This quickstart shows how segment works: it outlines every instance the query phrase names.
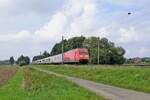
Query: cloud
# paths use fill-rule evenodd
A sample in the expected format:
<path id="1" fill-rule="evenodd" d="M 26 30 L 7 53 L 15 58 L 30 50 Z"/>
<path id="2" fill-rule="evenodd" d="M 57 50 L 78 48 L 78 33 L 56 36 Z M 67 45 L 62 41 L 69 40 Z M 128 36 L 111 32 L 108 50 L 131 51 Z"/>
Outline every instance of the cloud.
<path id="1" fill-rule="evenodd" d="M 118 0 L 105 0 L 105 1 L 113 3 L 113 4 L 126 5 L 132 4 L 132 3 L 136 1 L 134 0 L 120 0 L 122 1 Z"/>
<path id="2" fill-rule="evenodd" d="M 42 3 L 41 0 L 28 0 L 30 1 L 26 0 L 0 0 L 0 8 L 3 8 L 1 7 L 5 8 L 5 9 L 0 9 L 0 11 L 6 11 L 7 8 L 7 10 L 8 12 L 12 14 L 13 13 L 17 14 L 16 13 L 20 14 L 20 12 L 24 12 L 24 14 L 27 13 L 32 13 L 30 12 L 34 13 L 47 14 L 49 11 L 49 13 L 54 10 L 59 8 L 63 1 L 64 3 L 65 1 L 66 0 L 61 1 L 63 0 L 44 0 Z M 52 9 L 49 9 L 50 8 Z"/>
<path id="3" fill-rule="evenodd" d="M 97 35 L 97 31 L 102 31 L 102 34 L 100 35 L 106 35 L 106 29 L 103 27 L 95 31 L 95 28 L 93 27 L 95 24 L 96 10 L 96 5 L 95 0 L 91 1 L 92 0 L 69 0 L 64 6 L 62 10 L 56 12 L 47 23 L 37 30 L 32 34 L 28 31 L 25 31 L 19 32 L 15 35 L 16 34 L 11 34 L 5 35 L 0 37 L 4 38 L 2 39 L 7 41 L 6 37 L 9 37 L 9 39 L 13 39 L 15 38 L 20 39 L 27 38 L 32 37 L 34 43 L 39 42 L 37 43 L 52 41 L 57 41 L 59 36 L 60 37 L 62 36 L 60 35 L 65 35 L 66 39 L 67 38 L 74 36 L 80 36 L 81 34 L 87 36 L 89 36 L 94 35 L 90 33 L 95 33 L 95 35 Z M 26 34 L 28 35 L 26 36 L 22 36 Z M 3 37 L 5 36 L 5 38 Z"/>
<path id="4" fill-rule="evenodd" d="M 95 19 L 94 19 L 96 15 L 96 7 L 95 0 L 91 1 L 92 0 L 69 0 L 64 6 L 62 10 L 58 11 L 55 12 L 52 16 L 50 20 L 41 27 L 35 31 L 33 32 L 31 32 L 27 30 L 15 33 L 6 34 L 0 35 L 1 42 L 5 42 L 12 41 L 13 43 L 15 42 L 19 42 L 18 46 L 22 48 L 21 44 L 19 43 L 26 43 L 26 41 L 30 42 L 30 44 L 28 46 L 30 45 L 32 51 L 29 51 L 35 53 L 43 50 L 43 49 L 48 47 L 48 45 L 51 45 L 50 49 L 53 45 L 52 43 L 56 42 L 60 39 L 61 41 L 61 35 L 65 35 L 66 38 L 77 36 L 81 35 L 83 33 L 82 35 L 88 35 L 94 31 L 94 28 L 92 27 L 95 23 Z M 74 9 L 78 8 L 77 9 L 77 10 Z M 51 42 L 51 44 L 48 43 Z M 35 50 L 36 48 L 36 52 Z M 44 46 L 46 47 L 43 47 Z"/>
<path id="5" fill-rule="evenodd" d="M 13 41 L 13 42 L 17 40 L 17 41 L 21 41 L 32 37 L 31 33 L 27 31 L 21 31 L 21 32 L 10 34 L 4 34 L 0 35 L 0 41 L 3 42 Z"/>
<path id="6" fill-rule="evenodd" d="M 54 14 L 49 22 L 45 25 L 35 32 L 35 34 L 37 38 L 40 37 L 40 39 L 45 41 L 48 40 L 53 39 L 57 40 L 56 37 L 61 37 L 61 35 L 65 35 L 67 38 L 70 37 L 80 35 L 86 35 L 90 34 L 94 31 L 94 27 L 93 27 L 95 23 L 96 11 L 96 5 L 94 0 L 93 1 L 89 0 L 68 0 L 70 1 L 65 5 L 63 10 L 59 11 Z"/>
<path id="7" fill-rule="evenodd" d="M 64 26 L 66 25 L 66 20 L 67 22 L 66 17 L 63 13 L 59 12 L 60 13 L 55 13 L 57 14 L 53 15 L 52 20 L 49 21 L 48 24 L 45 25 L 35 32 L 35 38 L 37 39 L 41 38 L 40 39 L 44 41 L 49 41 L 51 39 L 56 39 L 54 38 L 59 37 L 60 34 L 63 33 Z"/>
<path id="8" fill-rule="evenodd" d="M 82 7 L 78 7 L 81 9 L 78 11 L 81 11 L 76 14 L 79 16 L 74 17 L 76 18 L 71 19 L 69 27 L 68 32 L 73 33 L 84 33 L 85 35 L 93 31 L 94 27 L 93 27 L 95 23 L 95 19 L 93 18 L 96 18 L 96 5 L 94 1 L 92 2 L 87 0 L 87 1 L 82 4 L 84 5 L 79 5 Z M 72 16 L 75 16 L 76 13 L 72 13 Z M 73 7 L 73 9 L 75 5 L 76 6 L 75 4 Z M 80 3 L 79 1 L 78 3 Z"/>
<path id="9" fill-rule="evenodd" d="M 138 46 L 143 46 L 141 45 L 146 44 L 148 45 L 142 47 L 148 48 L 149 46 L 148 42 L 150 42 L 148 37 L 150 36 L 149 33 L 149 28 L 143 26 L 146 24 L 142 23 L 143 27 L 142 29 L 138 28 L 140 24 L 134 24 L 134 22 L 138 23 L 144 21 L 138 21 L 135 13 L 134 15 L 129 17 L 126 10 L 133 7 L 129 6 L 131 7 L 125 6 L 128 5 L 133 4 L 133 0 L 124 0 L 120 1 L 114 0 L 67 0 L 63 5 L 63 7 L 58 7 L 57 5 L 57 10 L 51 12 L 50 10 L 45 10 L 48 9 L 52 9 L 47 7 L 52 3 L 47 0 L 45 2 L 39 3 L 42 1 L 38 0 L 32 0 L 32 2 L 28 1 L 18 0 L 14 3 L 14 1 L 13 4 L 18 5 L 13 11 L 17 14 L 21 14 L 21 20 L 24 19 L 26 20 L 18 24 L 19 26 L 23 24 L 28 23 L 25 28 L 19 29 L 22 31 L 14 33 L 15 32 L 13 32 L 9 34 L 0 34 L 0 40 L 1 44 L 4 42 L 10 42 L 11 40 L 10 46 L 11 44 L 15 45 L 17 44 L 16 48 L 20 47 L 25 53 L 33 56 L 34 55 L 45 49 L 50 50 L 55 43 L 61 40 L 61 36 L 64 35 L 66 39 L 75 36 L 79 36 L 83 35 L 88 37 L 89 36 L 93 36 L 106 37 L 117 44 L 122 46 L 126 49 L 127 49 L 128 56 L 132 55 L 132 56 L 136 55 L 134 51 Z M 2 6 L 1 2 L 8 6 L 12 4 L 10 1 L 12 0 L 2 0 L 0 3 Z M 111 6 L 108 11 L 112 13 L 108 13 L 107 9 L 107 2 L 111 3 Z M 30 51 L 25 47 L 21 46 L 21 44 L 28 44 Z M 29 20 L 25 19 L 27 15 L 31 15 L 32 19 Z M 149 50 L 141 50 L 143 55 Z M 35 30 L 29 30 L 34 27 L 33 23 L 38 26 L 33 29 Z M 38 20 L 34 20 L 32 23 L 32 20 L 37 18 L 34 16 L 38 16 L 39 14 Z M 114 10 L 110 9 L 116 7 L 116 5 L 120 5 Z M 136 44 L 137 44 L 135 48 L 133 49 L 131 47 Z M 16 22 L 20 19 L 17 18 L 17 19 L 13 21 Z M 43 19 L 50 19 L 48 20 L 44 20 L 43 22 Z M 52 15 L 47 14 L 47 13 L 51 13 Z M 103 6 L 103 4 L 106 4 L 106 6 Z M 141 18 L 144 20 L 145 18 L 146 17 Z M 146 23 L 147 26 L 150 23 Z M 147 31 L 145 31 L 145 28 L 147 28 Z M 142 39 L 146 39 L 144 40 L 141 42 Z M 126 9 L 120 9 L 122 8 L 122 7 Z M 45 14 L 43 15 L 43 10 Z M 41 17 L 41 15 L 44 16 L 45 17 Z M 136 53 L 140 55 L 137 51 Z M 59 1 L 63 1 L 61 0 L 56 0 Z M 21 10 L 16 10 L 16 9 L 20 9 Z M 132 20 L 130 19 L 132 16 Z M 37 23 L 39 22 L 40 24 Z M 143 34 L 144 31 L 144 36 Z M 15 52 L 15 47 L 14 50 Z"/>
<path id="10" fill-rule="evenodd" d="M 97 0 L 68 0 L 68 1 L 64 6 L 62 10 L 58 11 L 56 11 L 49 21 L 50 22 L 48 22 L 40 28 L 38 29 L 32 34 L 28 31 L 21 33 L 23 32 L 18 32 L 15 37 L 12 35 L 8 35 L 8 37 L 12 38 L 12 39 L 16 37 L 17 38 L 22 38 L 25 32 L 28 36 L 33 37 L 34 41 L 42 42 L 46 42 L 51 40 L 56 41 L 57 41 L 56 37 L 62 37 L 59 35 L 64 35 L 68 38 L 74 36 L 84 35 L 85 36 L 93 36 L 93 35 L 102 37 L 106 37 L 115 38 L 113 37 L 117 35 L 118 41 L 116 42 L 127 43 L 133 41 L 133 39 L 135 40 L 139 39 L 137 37 L 137 33 L 134 28 L 135 27 L 130 27 L 125 29 L 120 27 L 120 24 L 116 23 L 115 25 L 115 23 L 108 25 L 99 24 L 98 21 L 101 21 L 96 17 L 98 16 L 97 13 L 99 10 L 97 6 Z M 1 36 L 2 38 L 6 37 L 6 35 L 5 36 Z M 114 29 L 118 30 L 120 31 L 115 31 Z M 113 1 L 114 3 L 117 1 Z M 26 38 L 26 36 L 23 37 Z"/>
<path id="11" fill-rule="evenodd" d="M 120 35 L 119 42 L 126 43 L 134 41 L 137 41 L 138 40 L 138 36 L 137 38 L 138 34 L 133 27 L 130 27 L 130 28 L 126 30 L 127 29 L 120 29 L 119 31 Z"/>
<path id="12" fill-rule="evenodd" d="M 8 7 L 12 5 L 13 1 L 14 0 L 0 0 L 0 8 Z"/>
<path id="13" fill-rule="evenodd" d="M 150 56 L 149 51 L 150 53 L 150 48 L 148 47 L 149 48 L 143 47 L 141 47 L 139 51 L 139 52 L 138 56 L 139 54 L 142 58 L 142 56 L 146 56 L 146 57 Z"/>

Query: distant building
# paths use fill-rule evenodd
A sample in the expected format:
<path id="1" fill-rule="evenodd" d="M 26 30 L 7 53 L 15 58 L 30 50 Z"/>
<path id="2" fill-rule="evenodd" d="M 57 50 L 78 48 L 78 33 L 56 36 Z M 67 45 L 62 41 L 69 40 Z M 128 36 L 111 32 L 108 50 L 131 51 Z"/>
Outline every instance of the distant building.
<path id="1" fill-rule="evenodd" d="M 142 63 L 142 59 L 138 57 L 134 58 L 133 57 L 132 62 L 135 64 L 141 64 Z"/>

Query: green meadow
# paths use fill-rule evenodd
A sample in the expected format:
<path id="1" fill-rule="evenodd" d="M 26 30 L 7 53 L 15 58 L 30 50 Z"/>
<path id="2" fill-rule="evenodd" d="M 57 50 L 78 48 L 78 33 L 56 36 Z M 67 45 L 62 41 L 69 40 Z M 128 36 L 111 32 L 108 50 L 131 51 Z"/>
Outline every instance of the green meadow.
<path id="1" fill-rule="evenodd" d="M 94 81 L 100 83 L 102 83 L 114 86 L 130 89 L 134 90 L 139 91 L 150 93 L 150 68 L 137 67 L 133 66 L 128 67 L 124 66 L 105 66 L 98 65 L 100 66 L 92 65 L 84 65 L 79 66 L 75 65 L 62 65 L 64 66 L 56 65 L 39 65 L 38 67 L 49 70 L 55 72 L 71 76 L 80 78 Z"/>
<path id="2" fill-rule="evenodd" d="M 53 75 L 48 75 L 46 74 L 27 67 L 28 68 L 19 68 L 15 76 L 12 78 L 0 88 L 0 100 L 104 100 L 104 98 L 96 95 L 96 94 L 91 92 L 88 90 L 78 86 L 69 81 L 66 80 L 62 78 L 57 77 Z"/>

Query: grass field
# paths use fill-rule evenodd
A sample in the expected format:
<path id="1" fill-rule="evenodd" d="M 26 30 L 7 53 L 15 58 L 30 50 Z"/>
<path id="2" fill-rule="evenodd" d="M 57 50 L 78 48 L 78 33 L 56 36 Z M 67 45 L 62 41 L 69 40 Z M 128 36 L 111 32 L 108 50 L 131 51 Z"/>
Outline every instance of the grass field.
<path id="1" fill-rule="evenodd" d="M 73 83 L 62 78 L 57 77 L 52 75 L 48 75 L 44 73 L 39 72 L 35 70 L 28 68 L 22 69 L 24 68 L 20 68 L 15 76 L 6 84 L 2 87 L 0 89 L 0 100 L 104 100 L 103 98 L 98 96 L 94 93 L 90 92 L 90 91 L 80 87 L 74 84 Z"/>
<path id="2" fill-rule="evenodd" d="M 128 67 L 110 66 L 91 66 L 93 65 L 85 66 L 81 66 L 63 65 L 65 66 L 57 65 L 39 65 L 40 68 L 42 68 L 59 73 L 64 74 L 71 76 L 77 77 L 90 80 L 97 82 L 111 85 L 121 87 L 135 90 L 145 92 L 150 93 L 150 68 L 134 67 Z"/>

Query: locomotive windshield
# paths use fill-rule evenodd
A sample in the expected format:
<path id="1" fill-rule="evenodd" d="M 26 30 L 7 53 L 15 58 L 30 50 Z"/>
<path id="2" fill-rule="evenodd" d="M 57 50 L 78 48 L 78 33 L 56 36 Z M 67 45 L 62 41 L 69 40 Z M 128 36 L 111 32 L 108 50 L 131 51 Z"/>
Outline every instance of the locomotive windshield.
<path id="1" fill-rule="evenodd" d="M 79 54 L 80 52 L 80 55 L 88 55 L 88 52 L 84 50 L 80 50 Z"/>

